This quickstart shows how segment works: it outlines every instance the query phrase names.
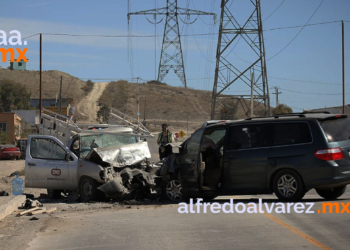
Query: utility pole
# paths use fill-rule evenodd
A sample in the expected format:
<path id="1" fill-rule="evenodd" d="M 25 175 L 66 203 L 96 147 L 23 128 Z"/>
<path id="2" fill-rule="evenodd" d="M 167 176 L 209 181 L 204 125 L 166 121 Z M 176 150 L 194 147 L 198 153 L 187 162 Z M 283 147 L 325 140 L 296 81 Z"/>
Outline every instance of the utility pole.
<path id="1" fill-rule="evenodd" d="M 255 83 L 254 74 L 254 70 L 251 75 L 251 104 L 250 113 L 250 117 L 251 117 L 255 116 L 253 115 L 254 109 L 254 81 Z"/>
<path id="2" fill-rule="evenodd" d="M 219 31 L 216 58 L 216 64 L 213 91 L 212 94 L 211 119 L 215 120 L 220 108 L 224 106 L 225 100 L 230 99 L 243 99 L 243 103 L 246 105 L 245 99 L 250 99 L 252 95 L 230 95 L 225 92 L 230 87 L 234 89 L 238 88 L 241 90 L 245 89 L 251 90 L 253 84 L 254 99 L 256 106 L 260 106 L 265 110 L 265 114 L 269 116 L 270 110 L 270 104 L 265 55 L 265 50 L 263 34 L 263 28 L 261 15 L 260 0 L 254 0 L 246 1 L 246 7 L 243 11 L 239 6 L 235 6 L 234 0 L 221 0 L 221 11 Z M 239 57 L 244 63 L 237 63 L 238 59 L 234 51 L 236 44 L 240 45 L 240 51 L 244 50 L 244 55 Z M 246 15 L 249 17 L 239 24 L 235 15 L 242 16 Z M 252 84 L 249 73 L 251 69 L 256 73 L 255 80 Z M 251 9 L 247 8 L 251 5 Z"/>
<path id="3" fill-rule="evenodd" d="M 344 21 L 342 21 L 342 86 L 343 102 L 343 114 L 345 114 L 345 52 L 344 29 Z"/>
<path id="4" fill-rule="evenodd" d="M 42 33 L 40 33 L 40 54 L 39 58 L 40 64 L 40 71 L 39 69 L 40 73 L 39 78 L 40 85 L 39 90 L 40 94 L 39 101 L 40 119 L 41 119 L 42 107 Z"/>
<path id="5" fill-rule="evenodd" d="M 272 94 L 276 94 L 276 108 L 279 104 L 278 97 L 279 94 L 281 94 L 283 93 L 278 91 L 278 87 L 274 87 L 275 89 L 275 93 Z"/>
<path id="6" fill-rule="evenodd" d="M 185 87 L 187 87 L 184 64 L 183 55 L 181 44 L 179 25 L 178 18 L 182 15 L 188 18 L 192 15 L 211 15 L 215 18 L 217 14 L 213 13 L 206 12 L 183 8 L 177 6 L 177 0 L 167 0 L 167 6 L 162 8 L 157 8 L 148 10 L 129 13 L 127 15 L 129 25 L 130 15 L 152 15 L 156 21 L 157 15 L 161 15 L 166 16 L 166 23 L 165 23 L 163 40 L 161 53 L 158 71 L 158 81 L 161 82 L 168 73 L 171 68 L 177 76 Z M 153 24 L 157 24 L 157 22 L 153 23 L 146 19 Z M 179 19 L 186 24 L 182 19 Z"/>
<path id="7" fill-rule="evenodd" d="M 137 121 L 139 124 L 139 114 L 140 116 L 139 107 L 139 77 L 137 77 Z"/>
<path id="8" fill-rule="evenodd" d="M 144 110 L 144 122 L 146 118 L 146 106 L 147 102 L 146 104 L 147 99 L 145 99 Z"/>
<path id="9" fill-rule="evenodd" d="M 62 74 L 61 76 L 60 81 L 60 85 L 59 100 L 59 114 L 61 114 L 62 104 Z"/>
<path id="10" fill-rule="evenodd" d="M 188 132 L 188 112 L 187 115 L 187 134 L 189 137 Z"/>

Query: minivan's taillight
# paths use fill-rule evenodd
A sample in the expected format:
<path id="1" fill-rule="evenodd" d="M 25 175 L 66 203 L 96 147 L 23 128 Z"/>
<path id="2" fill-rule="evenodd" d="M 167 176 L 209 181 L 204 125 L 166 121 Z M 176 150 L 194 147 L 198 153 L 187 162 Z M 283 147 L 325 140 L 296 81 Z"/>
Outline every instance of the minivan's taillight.
<path id="1" fill-rule="evenodd" d="M 341 148 L 333 148 L 329 149 L 318 150 L 313 154 L 319 159 L 327 161 L 330 160 L 335 160 L 344 159 L 344 156 L 342 151 Z"/>

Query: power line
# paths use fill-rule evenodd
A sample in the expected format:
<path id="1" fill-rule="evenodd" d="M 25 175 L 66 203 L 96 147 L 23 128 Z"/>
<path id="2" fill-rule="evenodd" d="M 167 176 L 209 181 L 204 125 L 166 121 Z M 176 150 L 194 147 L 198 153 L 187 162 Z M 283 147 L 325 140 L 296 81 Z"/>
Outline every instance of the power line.
<path id="1" fill-rule="evenodd" d="M 293 42 L 306 26 L 318 10 L 324 1 L 324 0 L 321 1 L 321 2 L 311 16 L 305 24 L 300 30 L 287 45 L 281 50 L 273 56 L 266 60 L 268 61 L 275 57 L 283 51 Z"/>
<path id="2" fill-rule="evenodd" d="M 267 17 L 262 21 L 265 21 L 266 20 L 274 14 L 281 6 L 285 1 L 286 0 L 283 0 L 279 6 Z"/>
<path id="3" fill-rule="evenodd" d="M 156 36 L 154 35 L 129 35 L 131 36 L 125 35 L 115 35 L 95 34 L 80 34 L 60 33 L 49 33 L 45 32 L 47 33 L 41 33 L 41 34 L 45 35 L 62 36 L 83 37 L 96 37 L 117 38 L 126 38 L 130 37 L 139 38 L 152 38 Z M 327 22 L 315 23 L 311 24 L 294 26 L 282 27 L 278 27 L 269 29 L 265 29 L 264 31 L 268 31 L 284 29 L 298 28 L 303 27 L 328 24 L 340 22 L 343 20 L 338 20 L 336 21 L 331 21 Z M 205 36 L 218 35 L 218 33 L 195 33 L 197 34 L 180 35 L 183 36 Z M 37 33 L 23 38 L 21 40 L 26 39 L 39 35 L 40 33 Z M 350 23 L 350 21 L 344 20 L 342 21 L 346 22 Z M 164 35 L 157 35 L 157 37 L 161 37 Z M 171 36 L 173 35 L 168 35 Z"/>
<path id="4" fill-rule="evenodd" d="M 215 64 L 213 63 L 216 63 L 212 61 L 207 58 L 203 53 L 197 41 L 196 36 L 194 36 L 195 41 L 198 48 L 200 52 L 205 59 L 211 63 Z M 193 27 L 191 26 L 192 33 L 194 34 Z"/>
<path id="5" fill-rule="evenodd" d="M 40 33 L 37 33 L 23 38 L 21 40 L 27 39 L 35 36 L 40 35 Z"/>
<path id="6" fill-rule="evenodd" d="M 305 92 L 292 90 L 281 88 L 279 89 L 284 90 L 290 92 L 302 94 L 318 95 L 342 95 L 342 93 L 335 93 L 331 94 L 317 93 Z M 346 94 L 350 94 L 350 93 L 346 93 Z"/>
<path id="7" fill-rule="evenodd" d="M 297 82 L 310 83 L 325 84 L 332 85 L 341 85 L 341 83 L 330 83 L 326 82 L 310 81 L 296 79 L 292 79 L 282 78 L 278 77 L 268 76 L 268 78 L 278 79 L 280 80 L 293 81 Z"/>
<path id="8" fill-rule="evenodd" d="M 335 21 L 323 22 L 310 24 L 302 25 L 293 26 L 279 27 L 267 29 L 263 30 L 266 31 L 270 31 L 284 29 L 288 29 L 304 27 L 311 26 L 319 25 L 330 24 L 340 22 L 343 20 L 337 20 Z M 346 22 L 350 22 L 350 21 L 343 21 Z"/>

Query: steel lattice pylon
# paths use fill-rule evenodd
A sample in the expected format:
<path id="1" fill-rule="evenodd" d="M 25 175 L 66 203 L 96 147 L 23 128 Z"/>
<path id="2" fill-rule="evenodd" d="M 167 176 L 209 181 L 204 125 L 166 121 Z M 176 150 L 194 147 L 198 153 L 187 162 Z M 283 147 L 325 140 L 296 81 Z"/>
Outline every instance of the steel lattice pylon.
<path id="1" fill-rule="evenodd" d="M 246 99 L 250 99 L 253 95 L 254 108 L 258 106 L 265 110 L 265 115 L 269 115 L 270 111 L 269 96 L 266 68 L 265 52 L 260 4 L 260 0 L 254 0 L 246 1 L 245 4 L 249 4 L 249 17 L 240 25 L 231 11 L 233 0 L 221 0 L 221 11 L 219 33 L 216 57 L 216 63 L 214 83 L 212 97 L 211 119 L 217 119 L 219 108 L 224 107 L 224 103 L 229 99 L 238 99 L 240 103 L 243 99 L 242 107 L 246 106 L 249 111 Z M 246 43 L 248 49 L 243 52 L 251 53 L 250 62 L 239 58 L 249 64 L 249 66 L 239 67 L 237 62 L 232 57 L 228 59 L 228 54 L 230 54 L 241 39 Z M 252 89 L 253 93 L 252 95 L 229 95 L 224 92 L 231 86 L 234 88 L 239 84 L 246 86 L 248 91 Z M 256 77 L 252 79 L 251 74 L 253 71 Z M 237 8 L 235 10 L 243 11 Z"/>
<path id="2" fill-rule="evenodd" d="M 165 23 L 163 40 L 158 72 L 158 81 L 162 81 L 171 68 L 173 70 L 185 87 L 187 87 L 185 71 L 179 28 L 178 15 L 185 15 L 188 17 L 191 15 L 213 15 L 215 18 L 216 14 L 214 13 L 205 12 L 189 9 L 181 8 L 177 6 L 177 0 L 167 0 L 167 7 L 160 8 L 136 12 L 128 13 L 128 20 L 130 19 L 130 15 L 165 15 L 166 17 L 166 23 Z"/>

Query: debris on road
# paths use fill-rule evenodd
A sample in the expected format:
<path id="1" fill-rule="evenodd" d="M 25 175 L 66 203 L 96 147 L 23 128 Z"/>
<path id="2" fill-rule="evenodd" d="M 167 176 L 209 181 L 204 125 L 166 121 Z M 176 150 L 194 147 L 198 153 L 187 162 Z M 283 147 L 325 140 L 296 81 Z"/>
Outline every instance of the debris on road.
<path id="1" fill-rule="evenodd" d="M 52 208 L 43 212 L 43 214 L 48 214 L 53 212 L 57 210 L 57 208 L 55 207 L 53 208 Z"/>
<path id="2" fill-rule="evenodd" d="M 36 200 L 32 200 L 28 198 L 26 200 L 19 209 L 28 209 L 38 207 L 43 207 L 43 206 L 40 202 Z"/>
<path id="3" fill-rule="evenodd" d="M 0 196 L 9 196 L 9 194 L 5 191 L 0 191 Z"/>
<path id="4" fill-rule="evenodd" d="M 41 207 L 43 208 L 40 208 L 32 212 L 30 212 L 26 215 L 31 215 L 40 214 L 46 212 L 46 207 Z"/>
<path id="5" fill-rule="evenodd" d="M 56 207 L 52 208 L 48 210 L 46 209 L 48 208 L 44 207 L 43 206 L 40 202 L 36 200 L 26 199 L 26 200 L 19 209 L 26 209 L 26 210 L 21 212 L 16 215 L 18 217 L 25 215 L 29 215 L 28 216 L 37 214 L 41 214 L 45 213 L 46 214 L 51 213 L 57 209 Z"/>
<path id="6" fill-rule="evenodd" d="M 31 220 L 38 220 L 40 219 L 36 217 L 33 217 L 29 220 L 33 221 Z"/>
<path id="7" fill-rule="evenodd" d="M 12 173 L 7 177 L 13 177 L 17 175 L 20 175 L 19 171 L 16 171 Z"/>
<path id="8" fill-rule="evenodd" d="M 75 193 L 71 193 L 61 202 L 74 202 L 78 201 L 79 197 L 80 198 L 79 194 Z"/>
<path id="9" fill-rule="evenodd" d="M 36 207 L 35 208 L 29 209 L 25 211 L 21 212 L 16 215 L 18 217 L 22 216 L 35 211 L 40 209 L 42 208 Z"/>

